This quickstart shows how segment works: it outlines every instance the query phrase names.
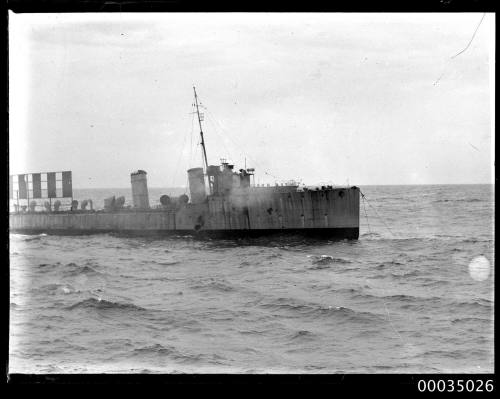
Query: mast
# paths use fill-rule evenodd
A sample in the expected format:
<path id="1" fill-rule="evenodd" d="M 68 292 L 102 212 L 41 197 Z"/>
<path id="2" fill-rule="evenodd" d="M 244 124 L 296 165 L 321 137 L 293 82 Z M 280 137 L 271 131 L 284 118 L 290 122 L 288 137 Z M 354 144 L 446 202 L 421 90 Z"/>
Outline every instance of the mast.
<path id="1" fill-rule="evenodd" d="M 199 113 L 198 99 L 195 87 L 193 86 L 196 109 L 200 130 L 201 142 L 203 152 L 203 156 L 205 164 L 205 173 L 208 173 L 208 163 L 205 144 L 204 139 L 202 128 L 200 112 Z M 210 181 L 210 179 L 208 179 L 210 192 L 212 192 L 212 185 Z"/>
<path id="2" fill-rule="evenodd" d="M 197 115 L 200 129 L 201 143 L 203 151 L 204 160 L 206 169 L 207 172 L 208 170 L 208 164 L 204 139 L 201 122 L 201 118 L 199 110 L 198 101 L 198 99 L 195 87 L 193 86 L 195 101 Z"/>

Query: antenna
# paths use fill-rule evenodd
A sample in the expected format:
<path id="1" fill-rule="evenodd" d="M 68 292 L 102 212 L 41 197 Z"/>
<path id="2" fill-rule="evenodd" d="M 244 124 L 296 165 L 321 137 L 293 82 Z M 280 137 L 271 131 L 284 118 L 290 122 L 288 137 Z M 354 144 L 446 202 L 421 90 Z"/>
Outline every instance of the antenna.
<path id="1" fill-rule="evenodd" d="M 195 101 L 197 115 L 200 129 L 201 143 L 203 152 L 203 156 L 205 164 L 205 173 L 208 173 L 208 163 L 205 144 L 204 139 L 201 122 L 203 119 L 203 115 L 200 115 L 198 101 L 198 99 L 196 91 L 195 86 L 193 86 Z M 212 186 L 209 178 L 209 184 L 210 192 L 212 192 Z"/>

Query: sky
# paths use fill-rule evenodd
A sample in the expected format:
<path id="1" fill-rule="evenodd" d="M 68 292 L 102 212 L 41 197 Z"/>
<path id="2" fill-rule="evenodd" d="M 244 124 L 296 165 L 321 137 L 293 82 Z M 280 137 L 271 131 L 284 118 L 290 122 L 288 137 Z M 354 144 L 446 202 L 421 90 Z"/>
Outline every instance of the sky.
<path id="1" fill-rule="evenodd" d="M 203 127 L 209 164 L 219 164 L 222 157 L 236 164 L 235 168 L 255 167 L 255 182 L 264 184 L 294 180 L 307 184 L 361 185 L 494 183 L 494 14 L 469 13 L 399 14 L 369 13 L 182 13 L 16 14 L 9 12 L 9 168 L 11 174 L 72 170 L 74 188 L 130 187 L 130 172 L 139 169 L 147 170 L 150 187 L 186 186 L 188 168 L 202 165 L 198 126 L 193 110 L 193 84 L 202 103 Z"/>

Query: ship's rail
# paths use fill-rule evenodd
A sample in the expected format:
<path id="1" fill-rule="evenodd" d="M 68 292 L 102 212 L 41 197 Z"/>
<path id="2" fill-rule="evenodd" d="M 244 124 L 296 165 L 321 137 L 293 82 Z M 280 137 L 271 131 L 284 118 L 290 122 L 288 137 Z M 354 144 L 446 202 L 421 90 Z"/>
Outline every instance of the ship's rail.
<path id="1" fill-rule="evenodd" d="M 50 215 L 82 214 L 84 215 L 99 214 L 119 214 L 142 213 L 159 213 L 174 212 L 179 209 L 173 208 L 146 208 L 142 209 L 136 208 L 129 208 L 110 210 L 99 209 L 97 210 L 69 210 L 49 211 L 43 210 L 38 211 L 12 212 L 8 213 L 11 215 L 37 215 L 41 214 Z"/>

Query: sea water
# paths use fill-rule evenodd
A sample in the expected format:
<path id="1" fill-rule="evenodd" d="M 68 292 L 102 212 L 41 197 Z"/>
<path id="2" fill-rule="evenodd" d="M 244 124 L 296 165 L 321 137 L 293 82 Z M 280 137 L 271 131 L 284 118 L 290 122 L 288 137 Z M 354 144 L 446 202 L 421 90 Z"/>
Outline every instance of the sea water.
<path id="1" fill-rule="evenodd" d="M 428 186 L 361 186 L 366 199 L 360 202 L 360 240 L 313 240 L 297 236 L 226 240 L 198 240 L 191 237 L 131 237 L 109 234 L 80 236 L 10 235 L 10 319 L 9 372 L 14 373 L 180 373 L 420 373 L 493 372 L 494 356 L 494 185 L 436 185 Z M 95 206 L 109 195 L 130 195 L 128 190 L 73 190 L 77 199 L 93 198 Z M 150 193 L 153 205 L 168 190 L 152 189 Z"/>

